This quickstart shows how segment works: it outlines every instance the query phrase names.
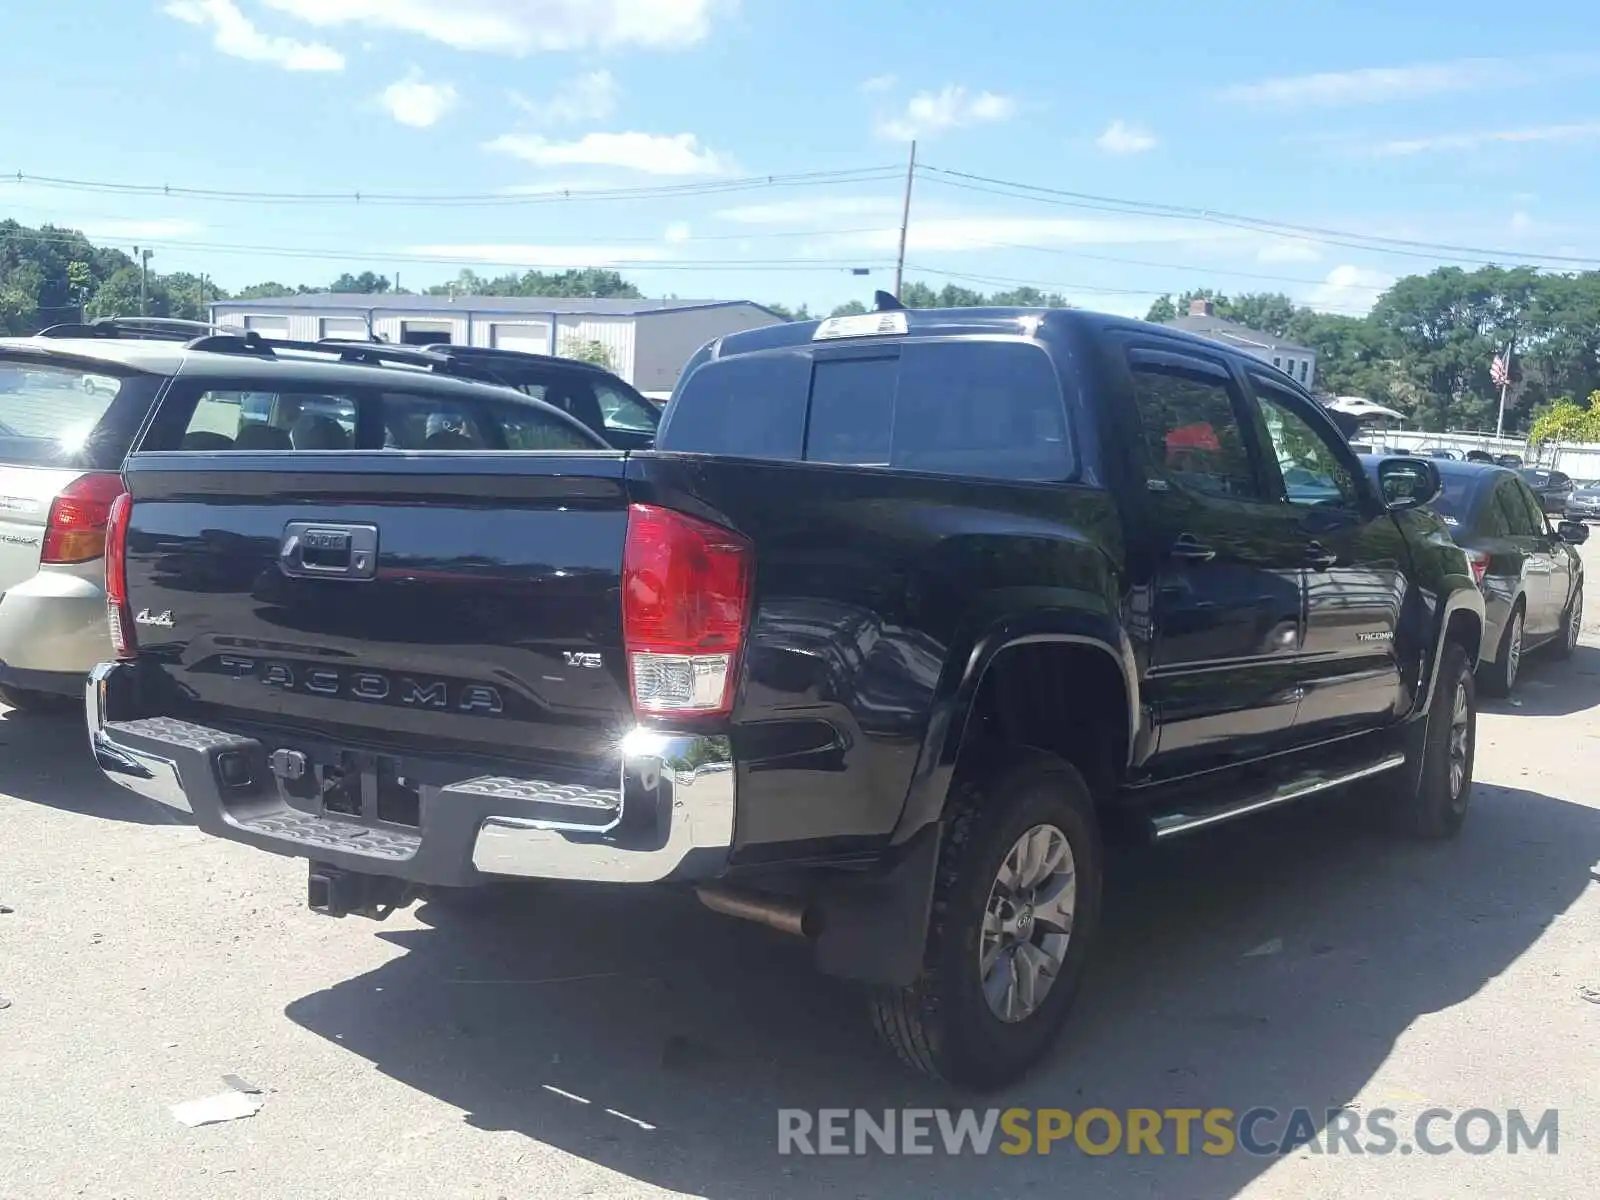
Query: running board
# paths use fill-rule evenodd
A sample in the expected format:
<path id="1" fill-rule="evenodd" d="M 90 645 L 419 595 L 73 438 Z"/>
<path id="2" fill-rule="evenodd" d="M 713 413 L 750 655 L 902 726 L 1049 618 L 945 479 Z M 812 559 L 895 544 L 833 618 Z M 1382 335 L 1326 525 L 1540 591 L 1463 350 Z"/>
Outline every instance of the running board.
<path id="1" fill-rule="evenodd" d="M 1280 783 L 1266 791 L 1253 794 L 1242 800 L 1195 812 L 1173 812 L 1150 817 L 1149 827 L 1155 840 L 1160 841 L 1271 808 L 1401 767 L 1407 762 L 1405 754 L 1396 752 L 1360 767 L 1312 772 Z"/>

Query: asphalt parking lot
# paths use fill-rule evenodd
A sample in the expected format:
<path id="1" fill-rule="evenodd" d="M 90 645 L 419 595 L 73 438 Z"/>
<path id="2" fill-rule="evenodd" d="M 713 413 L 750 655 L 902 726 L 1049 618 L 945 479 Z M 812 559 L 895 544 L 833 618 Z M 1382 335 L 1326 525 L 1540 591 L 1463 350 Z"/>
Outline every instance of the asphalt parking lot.
<path id="1" fill-rule="evenodd" d="M 970 1101 L 916 1081 L 879 1051 L 851 988 L 814 975 L 797 944 L 666 895 L 536 890 L 480 919 L 425 906 L 378 924 L 316 917 L 304 908 L 305 866 L 213 840 L 99 779 L 74 720 L 0 715 L 0 907 L 0 1080 L 0 1197 L 640 1196 L 1015 1197 L 1087 1194 L 1116 1197 L 1576 1196 L 1590 1192 L 1600 1166 L 1600 855 L 1600 598 L 1590 589 L 1583 646 L 1569 663 L 1531 659 L 1517 703 L 1484 702 L 1473 813 L 1461 841 L 1444 847 L 1401 844 L 1367 831 L 1330 801 L 1116 862 L 1110 876 L 1101 957 L 1061 1050 L 1043 1070 L 997 1099 Z M 779 1157 L 778 1109 L 953 1107 L 965 1104 L 1066 1108 L 1280 1108 L 1559 1110 L 1559 1152 L 1424 1155 L 1086 1155 L 1063 1145 L 1049 1156 Z M 262 1088 L 260 1113 L 231 1123 L 188 1129 L 169 1107 L 222 1091 L 228 1073 Z"/>

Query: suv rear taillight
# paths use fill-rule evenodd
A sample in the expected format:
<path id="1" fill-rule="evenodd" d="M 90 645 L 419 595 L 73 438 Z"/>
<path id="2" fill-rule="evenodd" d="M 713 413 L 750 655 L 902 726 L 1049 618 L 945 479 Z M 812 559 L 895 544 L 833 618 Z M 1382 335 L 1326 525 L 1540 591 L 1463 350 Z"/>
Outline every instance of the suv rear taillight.
<path id="1" fill-rule="evenodd" d="M 82 476 L 62 490 L 53 500 L 48 514 L 41 555 L 41 563 L 58 565 L 88 562 L 98 558 L 105 552 L 108 519 L 113 502 L 124 490 L 120 475 L 113 473 L 94 473 Z"/>
<path id="2" fill-rule="evenodd" d="M 1490 562 L 1490 555 L 1484 551 L 1468 549 L 1464 551 L 1470 567 L 1475 582 L 1481 591 L 1488 566 Z"/>
<path id="3" fill-rule="evenodd" d="M 126 564 L 126 540 L 131 516 L 132 496 L 124 491 L 111 504 L 104 536 L 104 550 L 106 557 L 105 587 L 110 635 L 117 658 L 127 660 L 136 657 L 137 643 L 129 609 Z"/>
<path id="4" fill-rule="evenodd" d="M 636 504 L 630 506 L 622 575 L 623 624 L 634 708 L 637 715 L 723 715 L 731 711 L 751 600 L 754 555 L 749 541 L 728 529 L 660 507 Z"/>

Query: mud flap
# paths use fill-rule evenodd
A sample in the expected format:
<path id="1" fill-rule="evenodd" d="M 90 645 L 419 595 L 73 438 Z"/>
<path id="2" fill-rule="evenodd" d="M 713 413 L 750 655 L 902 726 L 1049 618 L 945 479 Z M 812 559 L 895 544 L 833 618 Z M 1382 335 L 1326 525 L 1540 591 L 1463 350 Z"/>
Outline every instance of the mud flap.
<path id="1" fill-rule="evenodd" d="M 881 872 L 837 880 L 821 891 L 814 900 L 822 931 L 815 941 L 815 966 L 825 974 L 872 984 L 907 987 L 921 974 L 943 825 L 930 824 L 897 850 L 893 864 Z"/>

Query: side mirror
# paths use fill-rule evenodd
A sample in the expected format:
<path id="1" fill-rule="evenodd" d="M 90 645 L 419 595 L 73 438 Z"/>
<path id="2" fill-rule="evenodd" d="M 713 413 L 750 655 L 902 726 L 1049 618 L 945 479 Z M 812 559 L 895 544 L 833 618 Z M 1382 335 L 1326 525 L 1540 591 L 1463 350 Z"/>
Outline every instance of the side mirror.
<path id="1" fill-rule="evenodd" d="M 1589 532 L 1587 524 L 1581 521 L 1564 521 L 1559 522 L 1557 529 L 1557 535 L 1562 542 L 1573 545 L 1582 545 L 1588 540 Z"/>
<path id="2" fill-rule="evenodd" d="M 1431 460 L 1414 457 L 1390 457 L 1381 461 L 1376 468 L 1379 486 L 1385 505 L 1392 510 L 1402 510 L 1423 506 L 1435 499 L 1442 490 L 1442 481 L 1437 467 Z"/>

